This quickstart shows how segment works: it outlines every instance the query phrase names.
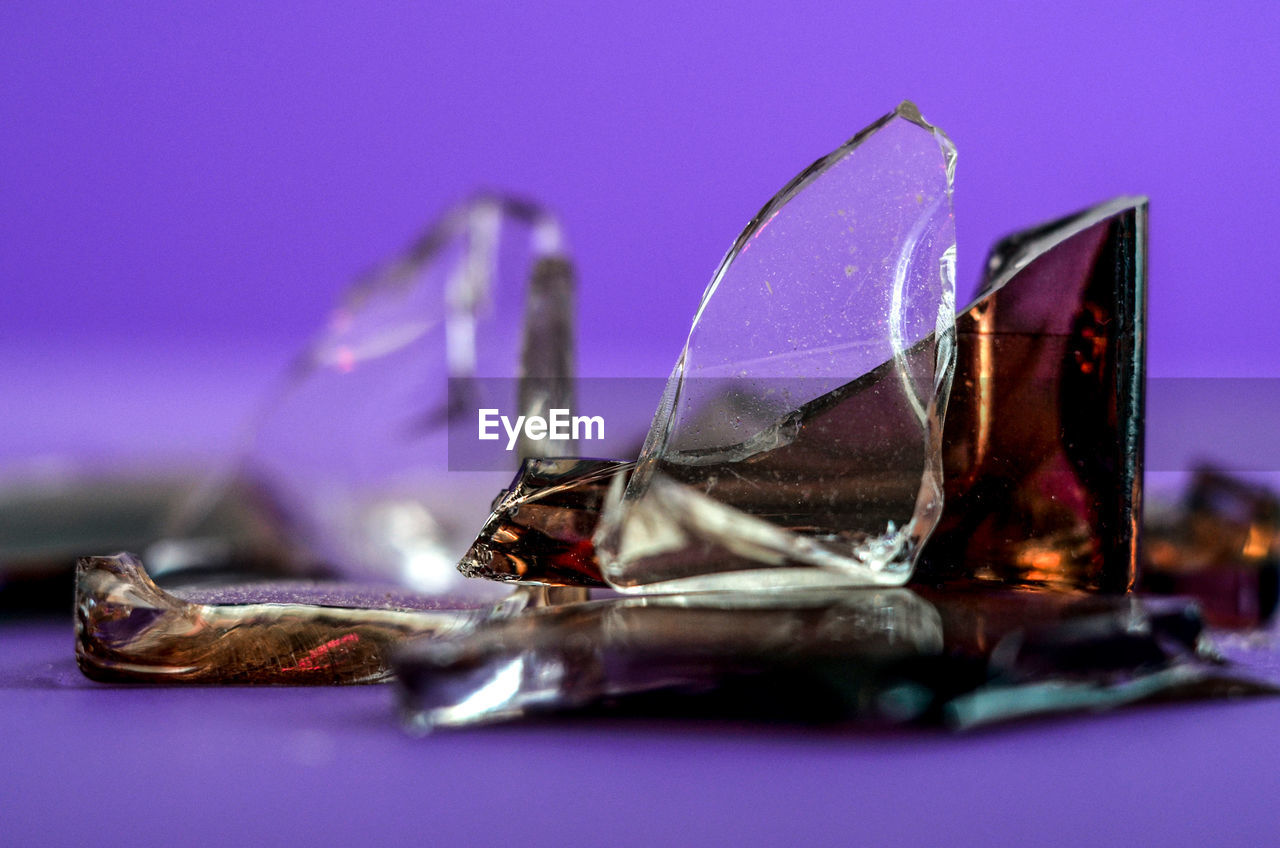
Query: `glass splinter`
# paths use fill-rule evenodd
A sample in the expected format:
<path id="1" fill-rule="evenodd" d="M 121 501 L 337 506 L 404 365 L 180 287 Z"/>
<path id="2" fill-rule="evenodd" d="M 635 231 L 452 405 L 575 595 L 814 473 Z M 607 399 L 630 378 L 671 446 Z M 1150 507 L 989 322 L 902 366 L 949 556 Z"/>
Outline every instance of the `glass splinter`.
<path id="1" fill-rule="evenodd" d="M 123 555 L 82 559 L 77 570 L 76 615 L 76 657 L 82 672 L 92 679 L 105 682 L 256 684 L 346 684 L 383 682 L 389 677 L 391 648 L 406 638 L 455 631 L 495 612 L 492 606 L 467 605 L 380 586 L 308 582 L 258 583 L 168 593 L 155 585 L 137 558 Z"/>
<path id="2" fill-rule="evenodd" d="M 489 501 L 493 474 L 446 474 L 446 424 L 488 377 L 502 376 L 513 397 L 493 400 L 526 413 L 572 404 L 574 275 L 555 218 L 535 205 L 499 196 L 481 196 L 456 207 L 400 256 L 353 286 L 328 327 L 300 357 L 287 385 L 262 415 L 246 463 L 269 484 L 306 538 L 295 558 L 357 583 L 227 584 L 229 562 L 210 561 L 201 553 L 219 546 L 178 532 L 155 552 L 167 585 L 190 583 L 199 568 L 206 590 L 160 590 L 137 560 L 127 555 L 82 560 L 77 572 L 77 656 L 85 673 L 94 679 L 204 683 L 360 683 L 386 679 L 390 646 L 408 636 L 437 632 L 494 612 L 534 603 L 582 600 L 583 590 L 520 592 L 458 577 L 455 565 L 468 537 L 460 535 Z M 213 501 L 204 496 L 188 502 L 174 525 L 191 530 Z M 202 495 L 217 495 L 224 488 L 213 484 Z M 392 588 L 362 588 L 362 583 L 382 583 Z"/>
<path id="3" fill-rule="evenodd" d="M 1152 698 L 1275 691 L 1260 681 L 1238 676 L 1200 656 L 1208 651 L 1193 602 L 1142 603 L 1136 599 L 1077 593 L 952 587 L 947 590 L 859 589 L 784 593 L 719 593 L 621 598 L 542 610 L 482 624 L 472 631 L 414 642 L 396 655 L 395 665 L 402 708 L 409 726 L 420 731 L 505 721 L 530 715 L 584 711 L 622 714 L 739 717 L 808 722 L 923 723 L 967 727 L 1036 714 L 1116 706 Z"/>
<path id="4" fill-rule="evenodd" d="M 945 135 L 924 121 L 913 104 L 907 102 L 801 173 L 766 205 L 735 242 L 706 291 L 625 494 L 608 504 L 595 539 L 604 578 L 622 591 L 661 591 L 827 585 L 897 585 L 905 582 L 942 506 L 941 425 L 953 364 L 955 238 L 951 198 L 955 150 Z M 884 361 L 893 365 L 870 392 L 856 383 Z M 724 409 L 727 398 L 739 415 L 707 415 L 707 410 Z"/>

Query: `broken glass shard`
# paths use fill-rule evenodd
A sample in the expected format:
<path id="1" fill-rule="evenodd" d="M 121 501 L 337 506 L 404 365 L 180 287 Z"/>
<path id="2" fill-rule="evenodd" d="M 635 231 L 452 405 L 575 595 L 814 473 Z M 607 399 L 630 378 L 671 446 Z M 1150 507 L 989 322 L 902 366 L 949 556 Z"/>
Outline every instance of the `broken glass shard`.
<path id="1" fill-rule="evenodd" d="M 930 582 L 968 576 L 1005 583 L 1124 593 L 1134 586 L 1141 517 L 1145 347 L 1146 199 L 1121 198 L 1002 240 L 989 255 L 985 280 L 976 301 L 956 318 L 958 362 L 944 432 L 945 510 L 922 556 L 917 577 Z"/>
<path id="2" fill-rule="evenodd" d="M 225 684 L 342 684 L 383 682 L 390 676 L 390 650 L 406 638 L 454 632 L 490 615 L 507 614 L 538 598 L 520 592 L 497 607 L 472 601 L 443 598 L 380 585 L 306 581 L 263 582 L 163 590 L 154 583 L 138 559 L 126 554 L 80 560 L 76 583 L 76 657 L 82 672 L 91 679 L 106 682 Z"/>
<path id="3" fill-rule="evenodd" d="M 985 283 L 976 299 L 956 319 L 957 370 L 942 434 L 945 496 L 940 522 L 925 547 L 916 574 L 917 581 L 937 583 L 960 579 L 985 579 L 1024 585 L 1123 592 L 1133 583 L 1141 512 L 1144 352 L 1146 201 L 1123 197 L 1008 238 L 992 251 Z M 582 510 L 597 501 L 606 465 L 581 465 L 585 490 L 577 494 L 564 474 L 545 481 L 536 474 L 520 477 L 501 500 L 486 529 L 501 536 L 497 569 L 518 562 L 521 570 L 506 569 L 503 579 L 574 583 L 581 568 L 562 570 L 541 559 L 540 534 L 522 511 L 523 503 L 572 504 L 574 527 L 586 526 Z M 899 366 L 887 360 L 865 376 L 808 405 L 823 413 L 804 416 L 798 442 L 839 445 L 838 429 L 865 427 L 880 411 L 878 392 Z M 677 502 L 653 526 L 666 534 L 704 514 L 693 511 L 694 497 L 675 489 L 691 507 L 683 516 Z M 718 556 L 713 546 L 690 543 L 687 556 Z M 872 487 L 874 479 L 850 477 L 849 488 Z M 536 514 L 540 526 L 557 523 L 545 510 Z M 908 353 L 913 357 L 934 344 L 931 337 Z M 554 499 L 542 500 L 539 488 L 554 485 Z M 494 547 L 483 534 L 473 551 Z M 714 486 L 743 485 L 741 477 Z M 735 543 L 749 547 L 753 539 L 746 535 Z"/>
<path id="4" fill-rule="evenodd" d="M 953 364 L 955 238 L 951 197 L 955 148 L 907 102 L 797 176 L 767 204 L 737 239 L 705 292 L 626 492 L 610 499 L 595 540 L 605 580 L 622 591 L 661 591 L 819 585 L 896 585 L 905 582 L 942 506 L 941 426 Z M 885 362 L 891 364 L 872 385 L 867 375 Z"/>
<path id="5" fill-rule="evenodd" d="M 634 463 L 609 460 L 571 459 L 528 459 L 509 490 L 502 492 L 494 504 L 491 515 L 458 566 L 463 575 L 501 581 L 560 586 L 605 586 L 597 564 L 592 538 L 598 525 L 601 507 L 611 486 L 623 484 Z"/>
<path id="6" fill-rule="evenodd" d="M 539 610 L 407 645 L 394 660 L 402 708 L 409 726 L 420 731 L 505 721 L 531 715 L 577 712 L 651 716 L 706 716 L 812 722 L 850 721 L 873 724 L 941 724 L 968 727 L 1037 714 L 1109 707 L 1150 699 L 1275 691 L 1212 660 L 1194 604 L 1056 591 L 1013 590 L 955 585 L 944 591 L 864 588 L 780 593 L 708 593 L 620 598 Z"/>
<path id="7" fill-rule="evenodd" d="M 327 326 L 305 350 L 256 420 L 242 466 L 268 485 L 297 527 L 299 559 L 324 564 L 332 575 L 359 581 L 386 581 L 424 591 L 492 598 L 506 591 L 483 582 L 462 580 L 455 569 L 493 497 L 523 455 L 543 456 L 573 448 L 566 441 L 521 442 L 507 472 L 458 470 L 449 466 L 448 424 L 469 413 L 473 433 L 477 404 L 519 414 L 544 414 L 549 407 L 572 407 L 574 360 L 573 332 L 575 275 L 555 216 L 532 203 L 501 196 L 480 196 L 452 209 L 400 255 L 369 273 L 349 290 Z M 190 529 L 200 522 L 222 487 L 216 482 L 178 511 L 162 556 L 148 557 L 154 574 L 171 573 L 189 567 L 203 549 Z"/>
<path id="8" fill-rule="evenodd" d="M 1207 622 L 1215 627 L 1241 629 L 1262 627 L 1272 619 L 1280 602 L 1280 500 L 1268 487 L 1228 475 L 1210 468 L 1197 469 L 1180 506 L 1149 511 L 1144 530 L 1141 588 L 1146 593 L 1188 595 L 1199 601 Z"/>

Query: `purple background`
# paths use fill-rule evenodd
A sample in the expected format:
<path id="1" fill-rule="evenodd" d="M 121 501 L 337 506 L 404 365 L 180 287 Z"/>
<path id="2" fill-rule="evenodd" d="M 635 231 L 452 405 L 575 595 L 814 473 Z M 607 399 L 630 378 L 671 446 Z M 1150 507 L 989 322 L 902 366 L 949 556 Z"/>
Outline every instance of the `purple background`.
<path id="1" fill-rule="evenodd" d="M 228 2 L 213 4 L 4 4 L 0 9 L 0 211 L 4 343 L 20 351 L 51 344 L 96 357 L 104 344 L 167 350 L 199 341 L 235 360 L 242 345 L 289 347 L 316 326 L 347 279 L 402 245 L 449 202 L 479 186 L 504 187 L 539 198 L 561 212 L 582 266 L 583 360 L 674 359 L 701 290 L 734 236 L 765 200 L 799 169 L 907 96 L 949 133 L 960 150 L 957 198 L 962 288 L 970 290 L 988 244 L 1006 232 L 1124 192 L 1152 196 L 1152 366 L 1155 374 L 1276 375 L 1277 281 L 1273 241 L 1280 228 L 1280 170 L 1275 163 L 1275 115 L 1280 95 L 1279 10 L 1274 5 L 986 4 L 747 4 L 716 10 L 694 3 L 647 3 L 603 14 L 592 4 L 427 3 L 418 7 Z"/>
<path id="2" fill-rule="evenodd" d="M 756 4 L 714 9 L 693 3 L 648 3 L 603 13 L 595 5 L 406 4 L 224 4 L 2 4 L 0 16 L 0 459 L 52 462 L 67 454 L 206 453 L 223 447 L 270 376 L 319 324 L 349 278 L 399 248 L 451 202 L 482 185 L 527 193 L 560 211 L 581 264 L 581 359 L 589 376 L 666 375 L 704 286 L 733 237 L 765 200 L 799 169 L 908 96 L 953 137 L 959 148 L 957 203 L 962 298 L 973 289 L 986 249 L 999 235 L 1125 192 L 1152 196 L 1150 371 L 1159 376 L 1278 376 L 1280 309 L 1273 241 L 1280 230 L 1280 170 L 1274 162 L 1275 117 L 1280 96 L 1280 10 L 1274 5 L 983 4 Z M 141 449 L 135 431 L 144 419 L 149 431 Z"/>
<path id="3" fill-rule="evenodd" d="M 403 244 L 451 201 L 481 185 L 528 193 L 560 211 L 583 270 L 581 358 L 594 376 L 663 375 L 672 363 L 705 282 L 738 230 L 787 178 L 907 96 L 959 147 L 957 203 L 962 293 L 970 293 L 987 246 L 999 235 L 1125 192 L 1152 196 L 1151 373 L 1162 376 L 1280 376 L 1275 242 L 1280 229 L 1280 169 L 1276 164 L 1280 10 L 1275 4 L 1139 5 L 746 4 L 716 9 L 685 1 L 602 12 L 597 4 L 258 5 L 0 3 L 0 462 L 49 468 L 71 457 L 128 458 L 222 452 L 270 375 L 318 324 L 349 278 Z M 367 826 L 507 842 L 582 841 L 613 827 L 617 845 L 722 834 L 729 843 L 804 841 L 850 843 L 859 831 L 884 840 L 898 826 L 935 841 L 1245 843 L 1274 826 L 1276 704 L 1141 710 L 1101 720 L 1075 719 L 962 738 L 876 738 L 677 729 L 512 730 L 409 743 L 390 725 L 388 692 L 94 691 L 41 683 L 49 663 L 68 676 L 69 638 L 5 630 L 1 693 L 4 831 L 97 842 L 123 819 L 118 803 L 147 805 L 154 834 L 180 833 L 188 822 L 240 833 L 266 826 L 353 845 Z"/>

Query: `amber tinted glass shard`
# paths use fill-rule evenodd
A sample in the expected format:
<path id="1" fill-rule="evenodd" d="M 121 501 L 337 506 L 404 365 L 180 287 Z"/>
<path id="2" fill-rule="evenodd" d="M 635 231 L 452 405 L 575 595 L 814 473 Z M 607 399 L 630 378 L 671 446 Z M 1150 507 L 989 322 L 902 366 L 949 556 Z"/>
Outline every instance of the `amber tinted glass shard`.
<path id="1" fill-rule="evenodd" d="M 919 566 L 918 577 L 927 581 L 969 576 L 1009 583 L 1125 593 L 1135 583 L 1142 494 L 1142 449 L 1145 348 L 1146 200 L 1123 198 L 1015 236 L 997 245 L 989 259 L 986 281 L 977 301 L 957 317 L 957 366 L 944 434 L 945 509 Z"/>
<path id="2" fill-rule="evenodd" d="M 258 684 L 308 685 L 382 682 L 388 678 L 391 647 L 409 637 L 437 634 L 462 627 L 493 611 L 478 603 L 468 606 L 381 586 L 376 587 L 314 582 L 262 583 L 167 592 L 155 585 L 138 559 L 126 554 L 83 559 L 78 566 L 76 593 L 76 657 L 82 672 L 92 679 L 107 682 Z"/>
<path id="3" fill-rule="evenodd" d="M 1258 628 L 1270 622 L 1280 601 L 1280 499 L 1266 487 L 1207 468 L 1196 470 L 1181 506 L 1151 512 L 1144 528 L 1141 590 L 1148 593 L 1187 595 L 1197 599 L 1209 624 L 1225 628 Z"/>
<path id="4" fill-rule="evenodd" d="M 465 576 L 534 584 L 570 586 L 605 586 L 596 561 L 592 538 L 599 520 L 600 509 L 611 486 L 623 486 L 634 463 L 608 460 L 570 459 L 528 459 L 510 488 L 496 499 L 493 512 L 458 567 Z"/>
<path id="5" fill-rule="evenodd" d="M 625 495 L 616 507 L 607 509 L 596 540 L 604 575 L 611 586 L 627 592 L 818 585 L 897 585 L 905 581 L 941 506 L 940 424 L 952 367 L 955 239 L 951 199 L 955 148 L 907 102 L 805 171 L 768 203 L 737 240 L 708 286 Z M 888 361 L 874 392 L 850 393 L 846 388 Z M 731 409 L 737 414 L 706 416 L 706 409 Z"/>
<path id="6" fill-rule="evenodd" d="M 647 715 L 712 715 L 812 722 L 939 723 L 965 727 L 1042 713 L 1116 706 L 1149 698 L 1213 694 L 1233 686 L 1236 692 L 1271 690 L 1198 659 L 1201 625 L 1194 606 L 1188 602 L 1147 605 L 1137 599 L 1052 591 L 1015 591 L 953 586 L 944 591 L 872 589 L 779 593 L 715 593 L 618 599 L 567 606 L 485 623 L 468 632 L 415 642 L 396 656 L 401 701 L 410 727 L 421 731 L 504 721 L 537 714 L 584 711 Z"/>

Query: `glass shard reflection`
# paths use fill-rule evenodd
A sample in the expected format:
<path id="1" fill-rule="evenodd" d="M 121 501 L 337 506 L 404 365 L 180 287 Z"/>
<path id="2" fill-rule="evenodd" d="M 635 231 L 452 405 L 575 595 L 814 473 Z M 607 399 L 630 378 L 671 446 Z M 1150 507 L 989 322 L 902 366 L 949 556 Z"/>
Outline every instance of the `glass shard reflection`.
<path id="1" fill-rule="evenodd" d="M 717 593 L 622 598 L 541 610 L 483 624 L 471 631 L 416 642 L 396 654 L 395 667 L 403 712 L 410 727 L 419 731 L 491 723 L 533 715 L 575 712 L 680 716 L 714 716 L 791 721 L 974 726 L 1025 716 L 1180 696 L 1274 691 L 1266 684 L 1234 675 L 1208 657 L 1196 608 L 1191 602 L 1144 603 L 1136 599 L 1051 591 L 1018 591 L 954 586 L 945 591 L 871 588 L 784 593 Z"/>
<path id="2" fill-rule="evenodd" d="M 897 585 L 907 581 L 919 549 L 942 509 L 940 429 L 953 363 L 955 237 L 951 198 L 955 150 L 944 134 L 924 121 L 913 104 L 905 103 L 800 174 L 767 204 L 737 239 L 706 291 L 625 494 L 607 507 L 595 540 L 603 574 L 610 586 L 623 591 L 664 591 L 818 585 Z M 892 364 L 872 388 L 865 376 L 886 361 Z"/>

